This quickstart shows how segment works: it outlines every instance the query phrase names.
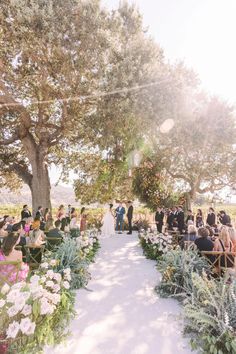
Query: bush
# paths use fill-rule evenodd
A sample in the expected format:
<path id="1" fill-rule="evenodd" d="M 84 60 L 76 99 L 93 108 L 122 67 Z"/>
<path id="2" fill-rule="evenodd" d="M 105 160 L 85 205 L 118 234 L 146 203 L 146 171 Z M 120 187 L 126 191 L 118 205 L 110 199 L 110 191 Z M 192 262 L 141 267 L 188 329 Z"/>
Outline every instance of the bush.
<path id="1" fill-rule="evenodd" d="M 201 276 L 193 272 L 192 277 L 192 294 L 188 299 L 184 309 L 186 323 L 186 327 L 185 331 L 194 334 L 192 341 L 193 348 L 200 346 L 205 354 L 211 353 L 216 354 L 231 354 L 236 353 L 236 339 L 235 335 L 236 331 L 236 282 L 228 284 L 226 277 L 220 280 L 208 279 L 206 275 Z"/>
<path id="2" fill-rule="evenodd" d="M 162 273 L 162 278 L 160 284 L 156 287 L 156 291 L 163 297 L 167 297 L 171 296 L 176 297 L 179 299 L 183 299 L 192 293 L 192 272 L 196 272 L 196 273 L 200 274 L 204 271 L 210 271 L 208 261 L 204 258 L 199 256 L 198 251 L 183 251 L 179 249 L 175 249 L 177 250 L 172 250 L 163 255 L 159 261 L 158 260 L 157 269 Z"/>

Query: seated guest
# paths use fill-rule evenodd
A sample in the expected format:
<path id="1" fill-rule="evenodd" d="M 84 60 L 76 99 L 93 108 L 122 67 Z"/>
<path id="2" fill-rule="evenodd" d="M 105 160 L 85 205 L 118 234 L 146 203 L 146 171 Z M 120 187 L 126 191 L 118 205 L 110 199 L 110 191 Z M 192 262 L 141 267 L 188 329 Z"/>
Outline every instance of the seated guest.
<path id="1" fill-rule="evenodd" d="M 208 225 L 206 225 L 206 228 L 209 232 L 209 236 L 211 239 L 214 235 L 215 234 L 214 231 L 213 227 L 211 227 Z"/>
<path id="2" fill-rule="evenodd" d="M 231 220 L 229 214 L 228 216 L 224 210 L 221 210 L 219 214 L 219 220 L 222 225 L 227 225 L 231 223 Z"/>
<path id="3" fill-rule="evenodd" d="M 184 247 L 184 242 L 187 241 L 194 241 L 196 240 L 198 236 L 197 235 L 197 230 L 195 226 L 190 224 L 189 226 L 188 224 L 187 234 L 185 235 L 184 236 L 182 240 L 181 241 L 180 245 L 183 250 Z"/>
<path id="4" fill-rule="evenodd" d="M 236 232 L 235 228 L 231 227 L 233 226 L 231 224 L 230 227 L 228 229 L 229 236 L 233 246 L 233 252 L 236 252 Z"/>
<path id="5" fill-rule="evenodd" d="M 17 250 L 15 250 L 15 246 L 17 245 L 20 240 L 20 239 L 19 235 L 11 231 L 5 239 L 4 239 L 2 247 L 0 250 L 0 261 L 17 261 L 21 262 L 21 268 L 19 272 L 17 270 L 15 266 L 10 264 L 11 265 L 1 265 L 0 263 L 0 274 L 4 276 L 5 277 L 7 277 L 10 282 L 21 281 L 25 280 L 27 277 L 29 270 L 29 269 L 28 265 L 22 263 L 22 252 Z"/>
<path id="6" fill-rule="evenodd" d="M 8 233 L 6 229 L 7 225 L 6 226 L 6 221 L 4 218 L 0 223 L 0 237 L 5 237 L 9 234 Z"/>
<path id="7" fill-rule="evenodd" d="M 61 224 L 60 220 L 56 220 L 55 223 L 55 228 L 50 230 L 49 231 L 47 235 L 47 237 L 49 237 L 62 238 L 63 236 L 63 234 L 61 230 L 60 231 L 61 225 Z"/>
<path id="8" fill-rule="evenodd" d="M 20 223 L 15 223 L 12 227 L 12 232 L 13 232 L 17 233 L 20 238 L 20 240 L 18 244 L 20 246 L 22 246 L 26 245 L 26 241 L 25 234 L 24 230 L 22 226 L 22 222 L 18 222 Z"/>
<path id="9" fill-rule="evenodd" d="M 25 220 L 24 230 L 27 236 L 28 234 L 29 236 L 30 229 L 31 231 L 32 218 L 30 217 Z"/>
<path id="10" fill-rule="evenodd" d="M 214 251 L 223 252 L 232 252 L 233 250 L 233 245 L 229 235 L 228 228 L 226 227 L 222 227 L 221 231 L 220 231 L 218 239 L 215 241 L 214 250 Z M 226 267 L 229 268 L 234 267 L 234 256 L 228 256 L 228 259 L 225 258 L 225 256 L 222 256 L 220 261 L 222 267 Z"/>
<path id="11" fill-rule="evenodd" d="M 12 230 L 12 228 L 15 222 L 15 218 L 13 217 L 8 217 L 6 220 L 7 224 L 6 229 L 7 232 L 11 232 Z"/>
<path id="12" fill-rule="evenodd" d="M 40 220 L 35 221 L 35 219 L 33 225 L 33 230 L 29 232 L 29 243 L 36 246 L 40 246 L 44 243 L 45 237 L 44 233 L 41 229 L 40 231 Z"/>
<path id="13" fill-rule="evenodd" d="M 198 229 L 198 236 L 199 236 L 195 241 L 195 243 L 197 247 L 200 252 L 203 251 L 213 251 L 214 245 L 214 243 L 210 240 L 209 236 L 209 232 L 207 228 L 203 227 Z"/>

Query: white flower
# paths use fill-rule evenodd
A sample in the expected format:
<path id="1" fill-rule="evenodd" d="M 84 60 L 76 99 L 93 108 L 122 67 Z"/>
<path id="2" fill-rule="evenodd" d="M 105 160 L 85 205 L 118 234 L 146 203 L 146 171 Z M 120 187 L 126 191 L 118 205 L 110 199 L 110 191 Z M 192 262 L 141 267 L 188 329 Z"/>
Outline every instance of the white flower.
<path id="1" fill-rule="evenodd" d="M 35 329 L 35 323 L 30 320 L 30 318 L 22 318 L 20 324 L 20 328 L 23 334 L 30 335 L 34 333 Z"/>
<path id="2" fill-rule="evenodd" d="M 31 295 L 29 291 L 25 291 L 21 292 L 22 296 L 26 302 L 30 297 Z"/>
<path id="3" fill-rule="evenodd" d="M 58 283 L 61 282 L 62 278 L 61 274 L 59 273 L 54 273 L 54 277 L 53 277 Z"/>
<path id="4" fill-rule="evenodd" d="M 7 338 L 14 338 L 16 337 L 18 333 L 20 328 L 20 324 L 17 322 L 15 321 L 11 323 L 8 328 L 6 334 L 7 334 Z"/>
<path id="5" fill-rule="evenodd" d="M 39 282 L 40 278 L 38 275 L 33 275 L 32 277 L 31 275 L 30 282 L 30 283 L 34 284 Z"/>
<path id="6" fill-rule="evenodd" d="M 54 312 L 55 306 L 51 305 L 47 300 L 47 299 L 42 298 L 41 300 L 40 298 L 40 313 L 41 315 L 52 314 Z"/>
<path id="7" fill-rule="evenodd" d="M 51 279 L 53 279 L 54 275 L 54 272 L 52 270 L 48 270 L 46 274 L 46 276 L 50 278 Z"/>
<path id="8" fill-rule="evenodd" d="M 41 264 L 41 268 L 46 269 L 48 269 L 49 265 L 47 262 L 45 262 Z"/>
<path id="9" fill-rule="evenodd" d="M 52 266 L 56 266 L 57 262 L 57 260 L 53 259 L 50 261 L 50 265 Z"/>
<path id="10" fill-rule="evenodd" d="M 7 295 L 7 302 L 14 303 L 16 298 L 18 297 L 20 293 L 19 289 L 11 289 L 9 293 Z"/>
<path id="11" fill-rule="evenodd" d="M 69 268 L 67 268 L 63 270 L 63 273 L 66 274 L 70 274 L 71 273 L 71 269 Z"/>
<path id="12" fill-rule="evenodd" d="M 46 276 L 42 276 L 41 278 L 41 282 L 44 283 L 46 280 Z"/>
<path id="13" fill-rule="evenodd" d="M 44 284 L 48 287 L 53 288 L 54 284 L 53 281 L 49 280 L 51 281 L 48 281 Z"/>
<path id="14" fill-rule="evenodd" d="M 65 281 L 64 280 L 63 285 L 65 289 L 69 289 L 70 287 L 70 285 L 68 281 Z"/>
<path id="15" fill-rule="evenodd" d="M 71 281 L 71 275 L 69 274 L 65 274 L 64 277 L 65 280 L 70 281 Z"/>
<path id="16" fill-rule="evenodd" d="M 56 305 L 60 302 L 61 298 L 60 294 L 52 294 L 51 299 L 52 303 L 55 305 Z"/>
<path id="17" fill-rule="evenodd" d="M 26 282 L 17 282 L 19 283 L 15 283 L 11 288 L 13 290 L 18 290 L 22 288 L 26 285 Z"/>
<path id="18" fill-rule="evenodd" d="M 60 286 L 58 284 L 54 284 L 52 289 L 54 290 L 52 291 L 56 293 L 60 291 Z"/>
<path id="19" fill-rule="evenodd" d="M 4 307 L 6 302 L 4 301 L 6 300 L 0 299 L 0 308 Z"/>
<path id="20" fill-rule="evenodd" d="M 4 285 L 1 289 L 1 293 L 4 295 L 8 293 L 10 289 L 10 287 L 7 283 L 5 284 Z"/>
<path id="21" fill-rule="evenodd" d="M 13 317 L 17 315 L 20 310 L 15 306 L 10 307 L 7 311 L 7 313 L 9 317 Z"/>
<path id="22" fill-rule="evenodd" d="M 32 312 L 32 306 L 27 304 L 26 304 L 23 309 L 22 312 L 23 315 L 27 316 L 31 314 Z"/>
<path id="23" fill-rule="evenodd" d="M 26 300 L 25 299 L 22 293 L 20 293 L 18 297 L 15 300 L 14 306 L 20 311 L 22 310 L 25 305 Z"/>

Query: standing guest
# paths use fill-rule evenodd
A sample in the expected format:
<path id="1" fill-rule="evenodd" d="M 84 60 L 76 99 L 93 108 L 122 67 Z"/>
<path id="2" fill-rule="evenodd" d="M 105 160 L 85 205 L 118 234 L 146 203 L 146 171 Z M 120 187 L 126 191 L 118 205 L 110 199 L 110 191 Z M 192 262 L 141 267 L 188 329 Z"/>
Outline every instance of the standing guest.
<path id="1" fill-rule="evenodd" d="M 189 221 L 193 222 L 189 224 L 195 223 L 194 222 L 194 216 L 192 210 L 189 209 L 187 213 L 189 214 L 187 214 L 186 223 L 187 227 L 189 223 Z"/>
<path id="2" fill-rule="evenodd" d="M 42 206 L 39 206 L 37 211 L 36 213 L 36 217 L 37 217 L 41 220 L 39 221 L 44 221 L 44 217 L 43 208 Z"/>
<path id="3" fill-rule="evenodd" d="M 174 217 L 173 218 L 173 227 L 177 227 L 178 229 L 178 220 L 177 222 L 178 209 L 179 208 L 175 207 L 172 209 Z"/>
<path id="4" fill-rule="evenodd" d="M 65 227 L 67 224 L 66 215 L 64 205 L 60 205 L 58 211 L 56 215 L 57 219 L 61 221 L 61 231 L 63 231 L 64 233 Z"/>
<path id="5" fill-rule="evenodd" d="M 164 213 L 162 208 L 158 207 L 156 212 L 155 215 L 155 221 L 157 229 L 157 230 L 160 234 L 162 231 L 164 217 Z"/>
<path id="6" fill-rule="evenodd" d="M 50 208 L 45 208 L 45 210 L 43 214 L 43 219 L 45 223 L 47 222 L 48 218 L 52 217 L 51 216 L 51 213 L 49 209 Z"/>
<path id="7" fill-rule="evenodd" d="M 45 232 L 46 232 L 50 231 L 53 227 L 54 225 L 53 223 L 54 221 L 51 215 L 50 215 L 47 220 L 45 226 Z"/>
<path id="8" fill-rule="evenodd" d="M 207 217 L 206 223 L 210 226 L 214 226 L 212 225 L 216 224 L 216 217 L 214 209 L 210 207 L 209 210 Z"/>
<path id="9" fill-rule="evenodd" d="M 179 205 L 177 214 L 178 230 L 179 230 L 180 234 L 182 234 L 185 228 L 184 213 L 182 206 L 180 206 Z"/>
<path id="10" fill-rule="evenodd" d="M 203 227 L 203 217 L 202 210 L 200 209 L 197 210 L 196 221 L 196 226 L 197 228 L 202 227 Z"/>
<path id="11" fill-rule="evenodd" d="M 129 232 L 126 234 L 132 234 L 132 227 L 133 211 L 133 206 L 131 201 L 128 201 L 128 209 L 127 216 L 128 220 Z"/>
<path id="12" fill-rule="evenodd" d="M 80 231 L 83 232 L 86 230 L 87 224 L 87 215 L 85 213 L 85 209 L 86 211 L 85 207 L 82 207 L 81 212 L 80 218 L 81 216 L 80 225 Z"/>
<path id="13" fill-rule="evenodd" d="M 124 218 L 125 213 L 125 209 L 122 204 L 121 201 L 115 211 L 116 213 L 116 228 L 117 232 L 119 230 L 121 230 L 117 233 L 122 234 Z"/>
<path id="14" fill-rule="evenodd" d="M 167 225 L 169 230 L 173 230 L 173 224 L 175 217 L 175 208 L 171 208 L 173 209 L 169 209 L 167 217 Z"/>
<path id="15" fill-rule="evenodd" d="M 222 225 L 229 225 L 231 222 L 230 216 L 226 214 L 227 213 L 223 210 L 222 209 L 219 213 L 219 220 Z"/>
<path id="16" fill-rule="evenodd" d="M 22 252 L 18 250 L 15 249 L 15 246 L 19 244 L 20 239 L 19 235 L 14 233 L 15 232 L 11 232 L 4 239 L 2 247 L 0 250 L 0 261 L 9 261 L 13 262 L 18 261 L 22 264 L 20 264 L 21 268 L 19 272 L 15 266 L 10 264 L 6 265 L 0 265 L 0 270 L 1 274 L 8 277 L 8 281 L 12 282 L 13 283 L 17 281 L 24 281 L 27 277 L 29 270 L 29 269 L 28 265 L 24 264 L 23 263 L 23 259 Z"/>
<path id="17" fill-rule="evenodd" d="M 22 210 L 21 213 L 21 220 L 27 219 L 28 218 L 32 216 L 31 213 L 28 208 L 28 205 L 24 205 Z"/>
<path id="18" fill-rule="evenodd" d="M 67 223 L 69 226 L 71 219 L 72 209 L 74 209 L 76 208 L 72 208 L 70 204 L 69 204 L 67 208 L 66 215 Z"/>

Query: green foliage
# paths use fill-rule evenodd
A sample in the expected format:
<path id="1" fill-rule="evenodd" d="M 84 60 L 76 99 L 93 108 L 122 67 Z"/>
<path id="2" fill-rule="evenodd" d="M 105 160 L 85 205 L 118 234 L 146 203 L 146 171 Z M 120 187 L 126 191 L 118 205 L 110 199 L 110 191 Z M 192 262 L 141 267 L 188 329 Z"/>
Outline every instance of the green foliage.
<path id="1" fill-rule="evenodd" d="M 205 276 L 201 276 L 193 272 L 192 277 L 192 294 L 187 300 L 184 310 L 186 325 L 186 331 L 195 335 L 192 341 L 193 347 L 200 346 L 205 354 L 211 353 L 215 354 L 229 354 L 236 353 L 236 338 L 235 334 L 236 328 L 236 282 L 234 281 L 229 284 L 227 278 L 224 278 L 216 281 L 213 279 L 209 279 Z"/>
<path id="2" fill-rule="evenodd" d="M 82 258 L 80 251 L 79 251 L 77 243 L 75 239 L 67 238 L 60 245 L 52 255 L 52 257 L 58 260 L 59 262 L 57 266 L 57 271 L 61 271 L 66 268 L 71 268 L 71 289 L 78 289 L 86 286 L 90 278 L 90 275 L 88 271 L 88 260 Z"/>
<path id="3" fill-rule="evenodd" d="M 183 251 L 180 249 L 175 249 L 177 250 L 172 250 L 163 255 L 157 264 L 157 269 L 161 272 L 162 276 L 161 282 L 156 288 L 157 291 L 161 296 L 166 297 L 172 296 L 181 299 L 185 299 L 187 295 L 191 295 L 193 286 L 192 279 L 192 273 L 195 272 L 200 274 L 204 271 L 209 271 L 209 265 L 204 257 L 200 257 L 197 251 Z"/>
<path id="4" fill-rule="evenodd" d="M 135 168 L 134 174 L 132 182 L 133 193 L 138 197 L 140 201 L 146 204 L 150 209 L 155 210 L 158 205 L 168 207 L 176 205 L 179 199 L 179 195 L 173 191 L 172 187 L 170 183 L 170 179 L 162 173 L 162 166 L 151 157 L 147 157 L 143 159 L 142 163 L 139 167 Z"/>

